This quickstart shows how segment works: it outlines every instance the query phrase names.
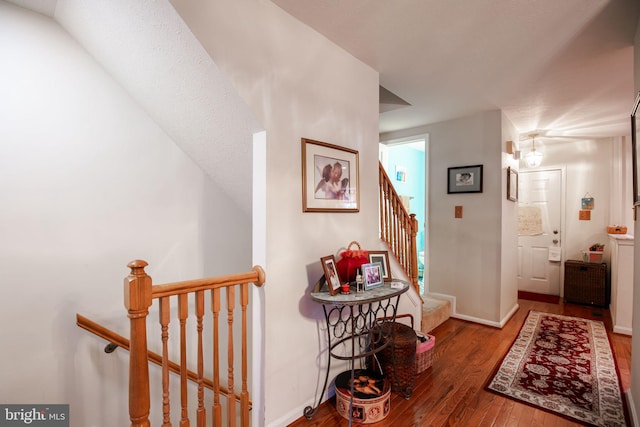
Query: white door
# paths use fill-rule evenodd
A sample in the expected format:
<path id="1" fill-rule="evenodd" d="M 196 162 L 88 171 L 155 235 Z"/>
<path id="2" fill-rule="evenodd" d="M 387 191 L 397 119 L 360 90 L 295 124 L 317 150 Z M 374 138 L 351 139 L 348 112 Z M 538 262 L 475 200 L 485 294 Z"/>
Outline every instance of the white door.
<path id="1" fill-rule="evenodd" d="M 561 261 L 557 253 L 561 245 L 561 214 L 562 170 L 547 170 L 545 171 L 522 171 L 519 175 L 518 205 L 519 209 L 518 266 L 518 290 L 549 295 L 560 295 L 560 281 Z"/>

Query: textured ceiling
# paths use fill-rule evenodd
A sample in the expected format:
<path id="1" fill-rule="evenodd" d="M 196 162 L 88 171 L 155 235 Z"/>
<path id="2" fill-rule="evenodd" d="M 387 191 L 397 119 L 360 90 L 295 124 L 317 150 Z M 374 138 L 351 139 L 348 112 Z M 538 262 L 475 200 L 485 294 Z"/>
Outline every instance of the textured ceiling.
<path id="1" fill-rule="evenodd" d="M 446 120 L 490 109 L 501 109 L 519 131 L 525 133 L 537 129 L 547 130 L 550 134 L 601 137 L 629 134 L 629 114 L 634 97 L 633 78 L 633 43 L 640 3 L 634 0 L 479 0 L 467 1 L 411 0 L 394 1 L 382 0 L 271 0 L 276 4 L 378 71 L 382 86 L 411 105 L 406 107 L 381 109 L 380 131 L 385 132 L 409 128 Z"/>

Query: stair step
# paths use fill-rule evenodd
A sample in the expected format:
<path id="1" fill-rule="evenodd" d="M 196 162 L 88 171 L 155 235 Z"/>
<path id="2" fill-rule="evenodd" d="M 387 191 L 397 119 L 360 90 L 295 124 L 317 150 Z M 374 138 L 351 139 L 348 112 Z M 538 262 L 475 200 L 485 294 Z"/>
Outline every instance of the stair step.
<path id="1" fill-rule="evenodd" d="M 422 313 L 421 331 L 424 333 L 428 333 L 451 317 L 451 305 L 450 301 L 424 297 L 424 301 Z"/>

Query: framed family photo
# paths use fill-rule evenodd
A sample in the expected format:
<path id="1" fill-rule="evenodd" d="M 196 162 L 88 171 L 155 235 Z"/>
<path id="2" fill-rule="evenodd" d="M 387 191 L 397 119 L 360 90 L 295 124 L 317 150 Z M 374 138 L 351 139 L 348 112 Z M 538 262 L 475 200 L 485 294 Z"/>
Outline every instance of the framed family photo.
<path id="1" fill-rule="evenodd" d="M 457 193 L 481 193 L 483 190 L 483 165 L 472 165 L 474 166 L 452 167 L 448 167 L 448 187 L 447 192 L 448 194 Z"/>
<path id="2" fill-rule="evenodd" d="M 321 261 L 327 285 L 328 288 L 331 295 L 337 294 L 340 290 L 341 283 L 340 282 L 339 276 L 337 271 L 335 258 L 332 254 L 321 258 Z"/>
<path id="3" fill-rule="evenodd" d="M 389 260 L 388 251 L 368 251 L 368 257 L 370 263 L 381 263 L 381 270 L 382 276 L 384 281 L 388 281 L 391 280 L 390 265 Z"/>
<path id="4" fill-rule="evenodd" d="M 362 264 L 362 271 L 364 283 L 364 289 L 367 290 L 373 289 L 384 285 L 384 282 L 382 274 L 382 266 L 379 262 Z"/>
<path id="5" fill-rule="evenodd" d="M 323 142 L 302 138 L 302 190 L 303 212 L 358 212 L 359 208 L 358 151 Z"/>

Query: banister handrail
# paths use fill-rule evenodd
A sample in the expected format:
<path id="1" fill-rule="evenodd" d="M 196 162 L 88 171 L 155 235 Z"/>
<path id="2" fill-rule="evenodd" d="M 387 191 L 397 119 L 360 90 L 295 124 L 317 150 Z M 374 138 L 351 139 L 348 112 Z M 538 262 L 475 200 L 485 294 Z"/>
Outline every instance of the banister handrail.
<path id="1" fill-rule="evenodd" d="M 121 335 L 97 323 L 78 313 L 76 315 L 76 322 L 77 326 L 90 332 L 121 348 L 128 351 L 130 350 L 130 341 Z M 149 350 L 148 352 L 148 360 L 157 365 L 162 366 L 162 356 Z M 180 366 L 176 363 L 169 360 L 169 370 L 177 374 L 180 374 Z M 197 374 L 189 369 L 187 373 L 189 381 L 197 382 Z M 203 383 L 206 388 L 213 390 L 213 380 L 204 378 Z M 221 393 L 226 396 L 230 394 L 227 388 L 220 386 Z M 241 396 L 234 394 L 235 399 L 240 401 Z M 249 401 L 250 407 L 253 402 Z"/>
<path id="2" fill-rule="evenodd" d="M 407 211 L 386 172 L 381 162 L 379 162 L 380 219 L 380 237 L 386 244 L 409 278 L 416 291 L 420 294 L 418 279 L 418 267 L 416 237 L 418 230 L 418 222 L 414 215 Z"/>
<path id="3" fill-rule="evenodd" d="M 235 419 L 239 414 L 241 426 L 249 426 L 249 406 L 247 352 L 247 311 L 250 285 L 262 286 L 266 280 L 262 267 L 256 266 L 249 272 L 217 277 L 156 285 L 152 285 L 152 279 L 145 271 L 146 261 L 137 259 L 127 263 L 131 273 L 124 279 L 124 303 L 130 321 L 129 402 L 130 427 L 149 427 L 150 401 L 147 333 L 146 323 L 150 308 L 156 299 L 159 305 L 158 317 L 161 327 L 162 355 L 162 402 L 163 426 L 170 426 L 171 409 L 170 405 L 168 349 L 171 305 L 170 298 L 177 297 L 178 336 L 180 356 L 179 371 L 179 385 L 180 425 L 189 425 L 187 378 L 187 321 L 190 316 L 188 297 L 194 296 L 193 314 L 197 323 L 196 345 L 197 373 L 197 402 L 196 417 L 198 426 L 204 425 L 207 414 L 204 397 L 204 342 L 203 337 L 205 309 L 205 293 L 211 298 L 210 313 L 213 323 L 211 331 L 213 335 L 211 360 L 213 369 L 213 402 L 211 413 L 213 425 L 222 425 L 223 409 L 221 404 L 219 331 L 221 322 L 222 300 L 226 300 L 227 340 L 227 389 L 234 394 L 236 376 L 234 369 L 234 313 L 237 302 L 241 320 L 241 337 L 240 413 L 237 414 L 236 399 L 226 399 L 226 415 L 230 425 L 235 425 Z M 236 289 L 239 296 L 236 302 Z"/>
<path id="4" fill-rule="evenodd" d="M 157 285 L 152 286 L 152 298 L 159 298 L 171 295 L 176 295 L 204 290 L 219 289 L 231 285 L 236 285 L 240 284 L 251 283 L 259 287 L 263 285 L 265 281 L 265 274 L 263 269 L 259 266 L 254 266 L 251 272 L 209 278 L 190 280 Z"/>
<path id="5" fill-rule="evenodd" d="M 381 182 L 386 182 L 392 184 L 388 187 L 388 191 L 391 193 L 391 197 L 388 199 L 395 199 L 399 201 L 401 200 L 393 185 L 391 180 L 385 170 L 382 164 L 379 161 L 379 172 L 381 175 Z M 405 217 L 409 217 L 410 214 L 401 202 L 398 206 L 401 211 Z"/>

